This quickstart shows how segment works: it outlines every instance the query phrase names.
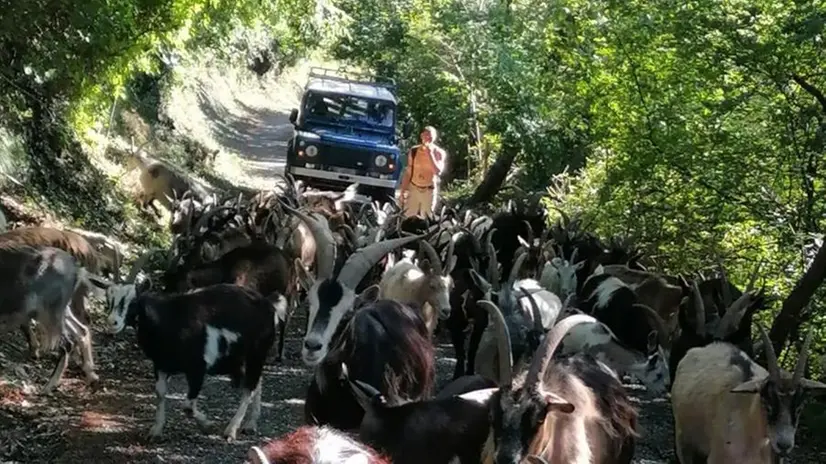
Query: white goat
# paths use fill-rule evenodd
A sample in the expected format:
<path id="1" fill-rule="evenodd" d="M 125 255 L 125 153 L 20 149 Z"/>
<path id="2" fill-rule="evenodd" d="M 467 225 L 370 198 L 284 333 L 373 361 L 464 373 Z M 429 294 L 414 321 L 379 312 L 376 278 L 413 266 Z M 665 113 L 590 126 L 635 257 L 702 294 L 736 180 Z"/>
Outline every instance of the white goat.
<path id="1" fill-rule="evenodd" d="M 450 315 L 450 293 L 453 287 L 453 281 L 450 274 L 457 261 L 453 255 L 453 241 L 449 243 L 444 265 L 432 245 L 424 240 L 420 243 L 427 258 L 421 262 L 421 267 L 404 260 L 398 262 L 384 274 L 379 285 L 380 290 L 379 297 L 385 299 L 392 299 L 403 303 L 416 305 L 421 308 L 422 314 L 428 330 L 432 334 L 436 327 L 437 319 L 446 320 Z"/>
<path id="2" fill-rule="evenodd" d="M 689 350 L 678 366 L 672 390 L 672 402 L 675 420 L 675 438 L 677 455 L 682 464 L 709 463 L 767 464 L 784 461 L 794 447 L 796 429 L 804 401 L 810 390 L 821 391 L 826 390 L 826 384 L 803 378 L 812 332 L 807 335 L 793 375 L 780 370 L 772 344 L 763 327 L 759 326 L 766 353 L 768 371 L 756 363 L 737 347 L 726 342 L 715 342 L 706 346 Z"/>

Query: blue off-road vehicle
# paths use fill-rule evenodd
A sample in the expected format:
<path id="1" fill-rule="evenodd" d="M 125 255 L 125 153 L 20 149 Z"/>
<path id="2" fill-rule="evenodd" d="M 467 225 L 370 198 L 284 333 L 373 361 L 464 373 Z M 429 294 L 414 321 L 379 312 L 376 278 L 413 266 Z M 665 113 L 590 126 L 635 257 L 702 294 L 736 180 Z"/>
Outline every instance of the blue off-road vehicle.
<path id="1" fill-rule="evenodd" d="M 410 135 L 410 121 L 405 123 L 400 137 L 397 131 L 397 110 L 396 87 L 393 81 L 323 68 L 312 68 L 305 86 L 299 109 L 292 109 L 289 118 L 294 127 L 294 133 L 288 144 L 286 171 L 309 186 L 332 190 L 342 190 L 354 183 L 360 183 L 360 193 L 382 201 L 393 198 L 402 169 L 402 159 L 399 142 Z"/>

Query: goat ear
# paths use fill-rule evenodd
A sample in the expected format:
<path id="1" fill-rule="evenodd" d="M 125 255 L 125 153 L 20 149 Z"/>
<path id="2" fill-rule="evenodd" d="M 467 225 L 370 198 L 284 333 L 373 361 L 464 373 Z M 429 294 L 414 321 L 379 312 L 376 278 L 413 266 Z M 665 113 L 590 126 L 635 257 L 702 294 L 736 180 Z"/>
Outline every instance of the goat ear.
<path id="1" fill-rule="evenodd" d="M 652 331 L 648 333 L 647 343 L 648 353 L 654 352 L 658 347 L 659 340 L 658 335 L 656 331 Z"/>
<path id="2" fill-rule="evenodd" d="M 530 244 L 522 237 L 519 235 L 517 235 L 517 239 L 521 246 L 526 247 L 524 248 L 528 249 L 530 248 Z"/>
<path id="3" fill-rule="evenodd" d="M 481 405 L 487 404 L 490 399 L 500 388 L 496 387 L 494 388 L 489 388 L 476 390 L 458 395 L 457 396 L 465 400 L 471 401 L 477 403 Z"/>
<path id="4" fill-rule="evenodd" d="M 761 390 L 768 378 L 768 376 L 766 377 L 758 378 L 747 381 L 740 384 L 735 387 L 730 391 L 733 393 L 757 393 Z"/>
<path id="5" fill-rule="evenodd" d="M 294 259 L 294 265 L 297 277 L 300 285 L 305 291 L 309 291 L 312 286 L 313 279 L 308 272 L 299 258 Z"/>
<path id="6" fill-rule="evenodd" d="M 364 305 L 372 303 L 379 299 L 380 292 L 380 288 L 378 284 L 374 284 L 367 288 L 359 294 L 353 304 L 353 308 L 357 309 Z"/>
<path id="7" fill-rule="evenodd" d="M 578 270 L 582 269 L 585 264 L 585 262 L 584 260 L 575 264 L 574 267 L 577 271 Z"/>
<path id="8" fill-rule="evenodd" d="M 151 290 L 153 285 L 152 281 L 149 277 L 140 275 L 136 279 L 135 284 L 136 292 L 140 294 Z"/>
<path id="9" fill-rule="evenodd" d="M 563 398 L 553 393 L 546 392 L 542 394 L 544 399 L 545 399 L 548 411 L 558 411 L 566 414 L 570 414 L 575 410 L 575 406 L 571 403 Z"/>

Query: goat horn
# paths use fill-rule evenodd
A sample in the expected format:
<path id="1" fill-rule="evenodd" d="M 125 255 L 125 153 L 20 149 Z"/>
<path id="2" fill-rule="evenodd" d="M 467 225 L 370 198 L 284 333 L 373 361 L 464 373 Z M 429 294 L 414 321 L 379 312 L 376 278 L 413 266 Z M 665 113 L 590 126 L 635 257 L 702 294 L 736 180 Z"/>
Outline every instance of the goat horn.
<path id="1" fill-rule="evenodd" d="M 474 250 L 474 254 L 482 254 L 482 248 L 481 244 L 479 240 L 467 227 L 461 227 L 458 229 L 468 235 L 471 241 Z"/>
<path id="2" fill-rule="evenodd" d="M 715 338 L 721 340 L 728 334 L 732 332 L 739 324 L 742 316 L 748 308 L 751 302 L 752 293 L 749 290 L 741 295 L 738 299 L 727 308 L 715 331 Z"/>
<path id="3" fill-rule="evenodd" d="M 764 260 L 765 259 L 761 258 L 751 275 L 747 285 L 746 292 L 753 290 L 755 284 L 758 277 L 759 272 L 763 264 Z"/>
<path id="4" fill-rule="evenodd" d="M 113 244 L 112 248 L 114 251 L 115 258 L 113 273 L 114 282 L 119 284 L 123 282 L 121 282 L 121 271 L 120 267 L 121 267 L 123 258 L 121 253 L 117 244 Z"/>
<path id="5" fill-rule="evenodd" d="M 472 210 L 468 209 L 465 213 L 463 224 L 466 228 L 467 227 L 471 224 L 473 218 L 472 217 Z"/>
<path id="6" fill-rule="evenodd" d="M 406 237 L 389 240 L 373 244 L 358 250 L 349 257 L 339 273 L 338 281 L 347 288 L 351 289 L 355 289 L 359 283 L 369 270 L 388 253 L 399 247 L 411 242 L 422 239 L 424 235 L 417 235 Z"/>
<path id="7" fill-rule="evenodd" d="M 525 226 L 527 233 L 526 241 L 531 245 L 533 245 L 534 241 L 534 232 L 532 228 L 530 223 L 526 220 L 522 220 L 522 222 Z"/>
<path id="8" fill-rule="evenodd" d="M 499 386 L 511 385 L 512 377 L 512 368 L 513 362 L 512 357 L 510 333 L 502 313 L 498 306 L 491 301 L 487 300 L 481 300 L 477 303 L 488 312 L 489 318 L 495 329 L 496 333 L 499 367 Z"/>
<path id="9" fill-rule="evenodd" d="M 146 264 L 151 256 L 159 252 L 163 252 L 166 250 L 158 249 L 152 249 L 144 253 L 134 262 L 132 267 L 127 277 L 125 282 L 130 284 L 134 282 L 137 275 L 143 268 Z"/>
<path id="10" fill-rule="evenodd" d="M 530 301 L 534 325 L 534 329 L 538 331 L 544 331 L 544 326 L 541 315 L 541 311 L 537 302 L 532 293 L 522 287 L 519 287 L 520 292 Z"/>
<path id="11" fill-rule="evenodd" d="M 732 302 L 731 297 L 730 290 L 726 273 L 723 266 L 722 261 L 718 255 L 717 262 L 721 276 L 721 293 L 723 300 L 724 307 L 730 306 Z"/>
<path id="12" fill-rule="evenodd" d="M 812 328 L 810 327 L 800 351 L 799 356 L 792 379 L 793 384 L 799 385 L 803 376 L 808 359 L 810 346 L 813 333 Z"/>
<path id="13" fill-rule="evenodd" d="M 447 249 L 445 256 L 445 260 L 443 264 L 444 271 L 442 275 L 447 276 L 452 272 L 454 267 L 456 263 L 454 259 L 455 245 L 453 239 L 449 238 Z"/>
<path id="14" fill-rule="evenodd" d="M 518 277 L 517 277 L 522 268 L 524 263 L 528 256 L 528 253 L 523 253 L 517 257 L 510 271 L 510 272 L 507 284 L 507 288 L 511 289 Z"/>
<path id="15" fill-rule="evenodd" d="M 493 246 L 491 241 L 488 238 L 487 242 L 488 260 L 488 278 L 494 290 L 499 290 L 500 286 L 500 278 L 498 268 L 498 262 L 496 256 L 496 251 Z M 496 229 L 492 229 L 489 235 L 489 238 L 496 230 Z"/>
<path id="16" fill-rule="evenodd" d="M 433 270 L 435 275 L 443 275 L 443 268 L 441 260 L 438 254 L 433 246 L 426 240 L 422 240 L 420 244 L 425 254 L 430 261 L 431 266 Z"/>
<path id="17" fill-rule="evenodd" d="M 285 209 L 305 223 L 316 243 L 316 254 L 315 258 L 316 266 L 317 279 L 322 280 L 332 277 L 335 265 L 336 253 L 336 245 L 331 231 L 319 221 L 302 212 L 283 204 Z"/>
<path id="18" fill-rule="evenodd" d="M 357 242 L 357 235 L 355 231 L 347 224 L 343 224 L 339 226 L 339 229 L 343 229 L 348 238 L 353 245 L 355 246 Z"/>
<path id="19" fill-rule="evenodd" d="M 551 360 L 557 347 L 564 337 L 574 326 L 585 323 L 595 323 L 598 321 L 591 316 L 580 314 L 576 314 L 567 317 L 556 324 L 545 338 L 542 343 L 532 361 L 524 382 L 525 385 L 535 391 L 539 389 L 542 384 L 545 371 Z"/>
<path id="20" fill-rule="evenodd" d="M 653 322 L 658 335 L 659 344 L 664 347 L 668 346 L 669 339 L 668 338 L 669 333 L 666 327 L 665 323 L 662 318 L 657 312 L 647 305 L 641 304 L 637 304 L 635 305 L 645 310 L 648 315 L 649 319 Z"/>
<path id="21" fill-rule="evenodd" d="M 768 370 L 770 379 L 776 381 L 780 381 L 780 372 L 777 357 L 770 339 L 765 329 L 762 324 L 758 323 L 758 328 L 764 347 L 766 357 L 767 369 Z"/>
<path id="22" fill-rule="evenodd" d="M 426 240 L 422 240 L 419 244 L 427 257 L 430 261 L 430 265 L 433 269 L 433 273 L 437 275 L 442 275 L 444 271 L 441 260 L 438 253 L 436 253 L 436 249 Z"/>
<path id="23" fill-rule="evenodd" d="M 694 299 L 695 319 L 695 330 L 698 335 L 703 336 L 705 335 L 705 323 L 706 323 L 704 302 L 697 283 L 698 282 L 694 281 L 691 288 Z"/>
<path id="24" fill-rule="evenodd" d="M 576 263 L 576 259 L 578 255 L 579 247 L 574 247 L 573 251 L 570 258 L 570 262 L 571 264 L 575 264 Z"/>

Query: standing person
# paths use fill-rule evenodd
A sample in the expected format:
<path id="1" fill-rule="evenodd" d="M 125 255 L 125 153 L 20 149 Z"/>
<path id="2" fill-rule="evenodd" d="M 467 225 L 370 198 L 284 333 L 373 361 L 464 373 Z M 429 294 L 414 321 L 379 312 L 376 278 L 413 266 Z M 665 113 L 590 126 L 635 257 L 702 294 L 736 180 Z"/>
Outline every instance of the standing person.
<path id="1" fill-rule="evenodd" d="M 431 126 L 426 126 L 420 135 L 421 144 L 411 147 L 407 155 L 407 161 L 400 188 L 400 202 L 406 217 L 417 215 L 424 217 L 432 215 L 436 207 L 441 176 L 444 170 L 447 155 L 445 150 L 435 144 L 437 133 L 436 129 Z"/>

